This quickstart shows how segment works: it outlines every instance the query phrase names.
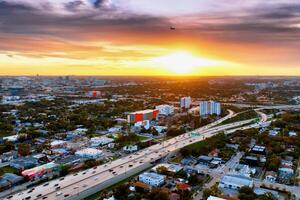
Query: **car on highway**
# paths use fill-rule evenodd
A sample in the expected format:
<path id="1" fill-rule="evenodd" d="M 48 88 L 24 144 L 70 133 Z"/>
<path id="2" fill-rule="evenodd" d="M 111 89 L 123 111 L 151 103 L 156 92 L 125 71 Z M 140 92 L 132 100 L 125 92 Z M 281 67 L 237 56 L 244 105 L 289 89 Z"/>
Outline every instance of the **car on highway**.
<path id="1" fill-rule="evenodd" d="M 38 198 L 42 196 L 42 194 L 38 194 L 36 197 Z"/>
<path id="2" fill-rule="evenodd" d="M 56 196 L 58 196 L 62 195 L 62 192 L 60 191 L 56 193 Z"/>

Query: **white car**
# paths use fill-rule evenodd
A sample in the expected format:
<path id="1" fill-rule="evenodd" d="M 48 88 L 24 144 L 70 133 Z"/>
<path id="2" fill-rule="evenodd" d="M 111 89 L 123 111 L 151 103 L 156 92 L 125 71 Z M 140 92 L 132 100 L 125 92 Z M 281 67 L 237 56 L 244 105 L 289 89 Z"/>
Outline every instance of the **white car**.
<path id="1" fill-rule="evenodd" d="M 60 191 L 56 193 L 56 196 L 58 196 L 62 195 L 62 192 Z"/>

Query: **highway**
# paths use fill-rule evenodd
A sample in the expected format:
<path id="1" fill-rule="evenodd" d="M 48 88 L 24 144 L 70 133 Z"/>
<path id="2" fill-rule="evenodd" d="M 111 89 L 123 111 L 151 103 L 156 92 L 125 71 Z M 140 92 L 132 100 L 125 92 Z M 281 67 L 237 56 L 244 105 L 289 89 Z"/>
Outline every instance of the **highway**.
<path id="1" fill-rule="evenodd" d="M 151 163 L 164 157 L 173 151 L 175 151 L 193 143 L 201 141 L 218 134 L 219 132 L 238 127 L 245 129 L 254 126 L 252 125 L 242 126 L 253 122 L 253 119 L 237 122 L 216 127 L 216 125 L 236 115 L 230 110 L 229 114 L 225 117 L 217 121 L 193 131 L 170 139 L 142 150 L 138 152 L 100 166 L 80 172 L 76 174 L 72 174 L 60 179 L 53 180 L 45 184 L 37 186 L 33 189 L 31 188 L 9 197 L 9 199 L 13 199 L 17 200 L 24 199 L 58 199 L 56 200 L 65 199 L 79 199 L 77 195 L 82 195 L 84 191 L 85 191 L 111 179 L 117 177 L 122 176 L 132 170 L 138 169 L 147 163 Z M 195 133 L 200 135 L 195 136 Z"/>

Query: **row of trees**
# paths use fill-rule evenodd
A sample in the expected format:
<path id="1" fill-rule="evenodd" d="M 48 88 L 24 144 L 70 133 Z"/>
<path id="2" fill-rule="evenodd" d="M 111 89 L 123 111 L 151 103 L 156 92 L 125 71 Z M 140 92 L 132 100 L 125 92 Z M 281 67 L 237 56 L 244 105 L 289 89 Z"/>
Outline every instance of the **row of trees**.
<path id="1" fill-rule="evenodd" d="M 223 133 L 221 133 L 219 134 L 202 141 L 195 143 L 181 149 L 180 152 L 184 157 L 192 155 L 193 156 L 197 157 L 204 154 L 208 154 L 211 151 L 216 148 L 222 148 L 226 145 L 225 144 L 229 142 L 229 138 Z"/>

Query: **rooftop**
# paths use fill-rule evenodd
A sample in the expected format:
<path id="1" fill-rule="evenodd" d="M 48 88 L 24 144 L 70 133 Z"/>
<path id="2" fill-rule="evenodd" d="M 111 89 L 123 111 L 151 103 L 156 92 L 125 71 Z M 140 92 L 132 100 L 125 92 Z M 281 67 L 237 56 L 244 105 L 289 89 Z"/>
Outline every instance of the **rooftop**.
<path id="1" fill-rule="evenodd" d="M 221 182 L 226 183 L 231 183 L 237 185 L 243 185 L 248 186 L 252 185 L 253 181 L 251 178 L 238 174 L 228 174 L 224 175 L 221 179 Z"/>
<path id="2" fill-rule="evenodd" d="M 140 175 L 141 176 L 145 176 L 152 179 L 164 179 L 165 177 L 166 176 L 155 173 L 150 173 L 146 172 Z"/>

